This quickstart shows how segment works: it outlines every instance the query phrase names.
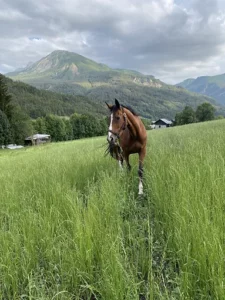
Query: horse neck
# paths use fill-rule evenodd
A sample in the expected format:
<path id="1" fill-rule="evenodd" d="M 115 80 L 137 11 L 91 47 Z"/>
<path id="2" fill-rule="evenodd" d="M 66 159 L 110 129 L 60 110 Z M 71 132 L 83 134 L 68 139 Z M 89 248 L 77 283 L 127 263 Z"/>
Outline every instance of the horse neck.
<path id="1" fill-rule="evenodd" d="M 138 121 L 139 121 L 138 117 L 133 115 L 128 109 L 124 108 L 124 112 L 125 112 L 127 117 L 127 121 L 133 136 L 138 136 L 140 132 L 140 126 Z"/>

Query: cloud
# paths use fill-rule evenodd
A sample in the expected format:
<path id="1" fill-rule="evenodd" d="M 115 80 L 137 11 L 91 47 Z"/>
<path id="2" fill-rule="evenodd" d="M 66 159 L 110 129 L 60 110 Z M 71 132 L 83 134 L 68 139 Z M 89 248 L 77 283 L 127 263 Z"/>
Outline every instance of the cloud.
<path id="1" fill-rule="evenodd" d="M 0 0 L 1 11 L 0 16 L 0 72 L 8 72 L 6 65 L 17 68 L 25 66 L 28 62 L 37 60 L 57 49 L 72 51 L 113 67 L 135 69 L 147 74 L 151 74 L 167 82 L 173 83 L 189 77 L 225 72 L 225 60 L 223 56 L 225 48 L 225 5 L 222 0 L 205 0 L 204 6 L 200 0 L 90 0 L 83 1 L 79 0 L 57 0 L 53 2 L 49 0 Z"/>

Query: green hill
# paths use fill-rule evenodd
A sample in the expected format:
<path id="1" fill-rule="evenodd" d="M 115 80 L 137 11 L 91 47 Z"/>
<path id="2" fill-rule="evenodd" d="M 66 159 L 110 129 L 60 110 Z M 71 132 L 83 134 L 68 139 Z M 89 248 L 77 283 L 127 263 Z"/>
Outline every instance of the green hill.
<path id="1" fill-rule="evenodd" d="M 62 116 L 67 116 L 72 114 L 75 112 L 83 114 L 90 113 L 97 116 L 105 114 L 106 110 L 104 106 L 99 103 L 95 103 L 86 97 L 84 96 L 80 96 L 66 95 L 44 90 L 40 90 L 30 85 L 26 84 L 22 82 L 16 82 L 4 76 L 9 93 L 12 95 L 13 103 L 19 105 L 30 117 L 35 118 L 39 117 L 44 116 L 51 113 Z"/>
<path id="2" fill-rule="evenodd" d="M 173 118 L 177 112 L 183 109 L 185 105 L 189 105 L 195 108 L 200 104 L 207 101 L 216 106 L 219 111 L 221 109 L 212 98 L 192 93 L 180 88 L 165 84 L 151 75 L 144 75 L 136 71 L 119 69 L 112 69 L 105 65 L 97 63 L 80 55 L 66 51 L 57 50 L 35 63 L 28 65 L 25 69 L 6 74 L 13 79 L 22 81 L 30 84 L 40 89 L 76 96 L 81 95 L 89 98 L 89 103 L 100 103 L 102 108 L 105 101 L 110 102 L 114 101 L 114 98 L 118 98 L 125 105 L 132 105 L 137 111 L 142 116 L 153 119 L 161 117 Z M 84 106 L 88 98 L 81 98 L 85 101 L 81 101 Z"/>
<path id="3" fill-rule="evenodd" d="M 210 76 L 205 76 L 199 77 L 195 79 L 188 79 L 182 82 L 177 84 L 176 86 L 180 86 L 185 88 L 190 91 L 195 92 L 212 97 L 217 100 L 219 104 L 225 105 L 225 74 L 220 74 L 222 75 Z"/>

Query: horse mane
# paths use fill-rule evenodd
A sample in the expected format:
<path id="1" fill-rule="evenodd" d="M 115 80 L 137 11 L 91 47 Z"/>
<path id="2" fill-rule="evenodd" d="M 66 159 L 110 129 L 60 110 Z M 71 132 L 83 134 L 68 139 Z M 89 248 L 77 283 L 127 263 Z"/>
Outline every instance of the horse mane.
<path id="1" fill-rule="evenodd" d="M 128 109 L 134 116 L 138 116 L 138 115 L 134 109 L 129 106 L 121 105 L 122 107 Z"/>

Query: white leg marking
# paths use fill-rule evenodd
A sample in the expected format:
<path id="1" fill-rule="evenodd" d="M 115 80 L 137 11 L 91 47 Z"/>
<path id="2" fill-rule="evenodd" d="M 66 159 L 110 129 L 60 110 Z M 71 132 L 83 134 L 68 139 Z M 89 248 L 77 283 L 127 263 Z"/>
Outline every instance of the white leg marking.
<path id="1" fill-rule="evenodd" d="M 123 166 L 121 161 L 119 159 L 118 163 L 119 163 L 120 170 L 123 170 Z"/>
<path id="2" fill-rule="evenodd" d="M 143 193 L 143 186 L 142 181 L 139 181 L 139 193 L 137 194 L 142 195 Z"/>

